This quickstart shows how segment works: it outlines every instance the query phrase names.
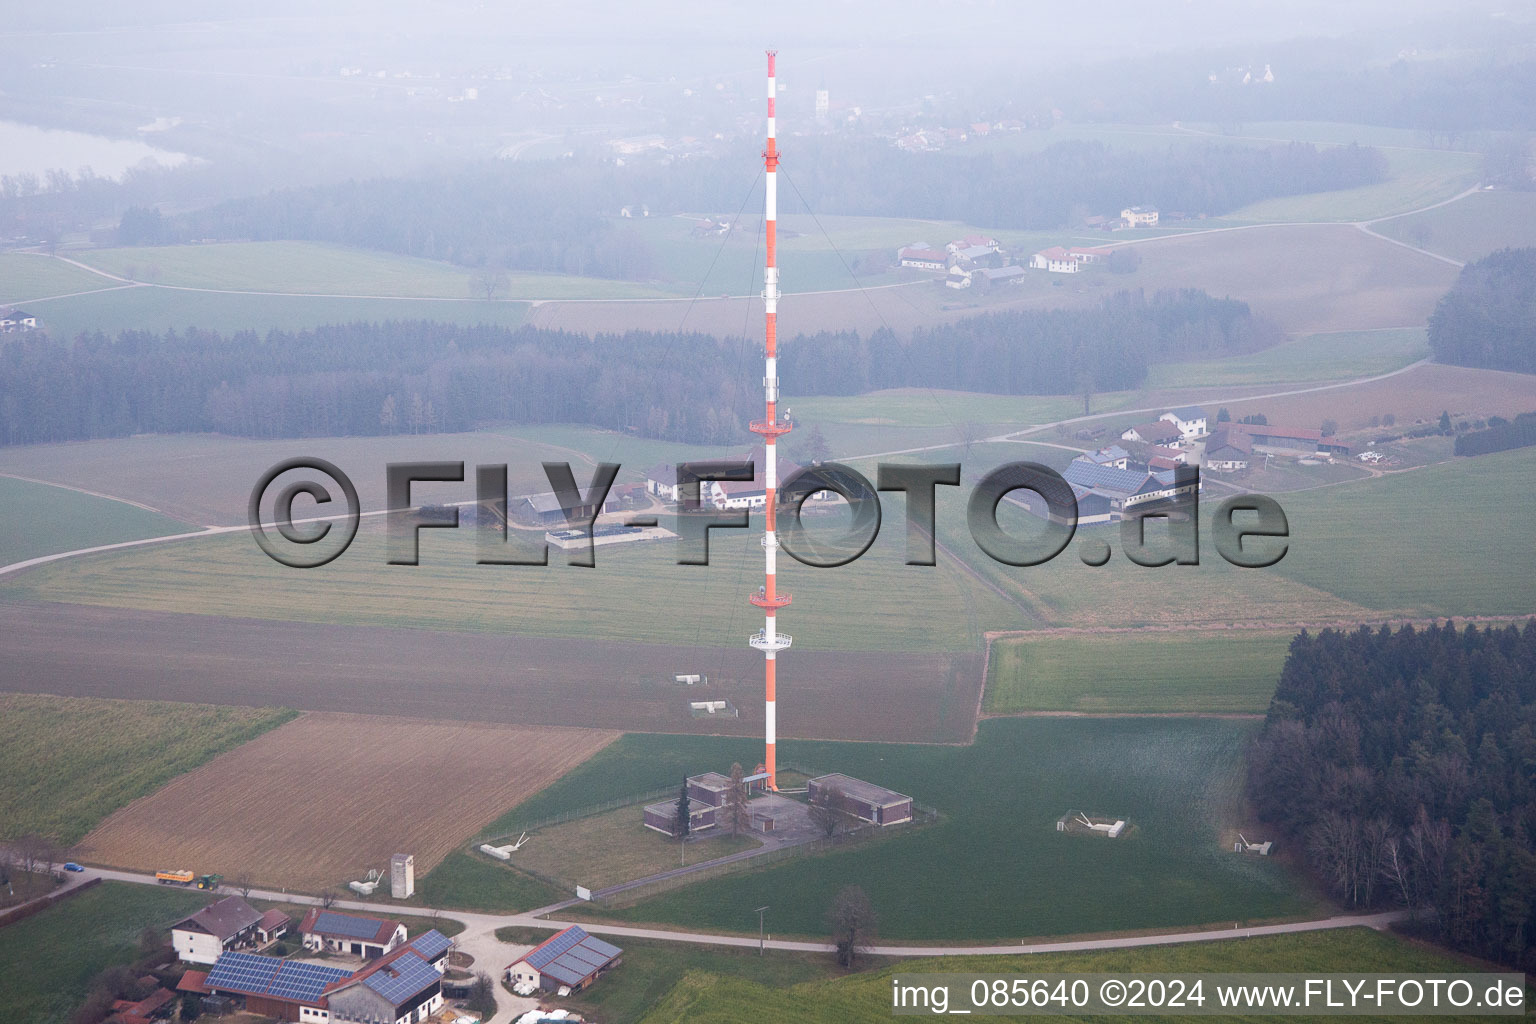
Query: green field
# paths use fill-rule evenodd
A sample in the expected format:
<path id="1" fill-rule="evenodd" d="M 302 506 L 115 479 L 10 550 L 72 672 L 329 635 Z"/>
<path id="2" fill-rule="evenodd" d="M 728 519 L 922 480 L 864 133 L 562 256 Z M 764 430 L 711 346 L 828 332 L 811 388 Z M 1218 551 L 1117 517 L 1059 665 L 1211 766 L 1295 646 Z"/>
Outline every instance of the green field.
<path id="1" fill-rule="evenodd" d="M 64 298 L 36 304 L 33 310 L 52 337 L 70 339 L 82 332 L 100 331 L 112 336 L 123 330 L 162 331 L 192 327 L 223 332 L 251 329 L 264 332 L 268 329 L 298 330 L 330 323 L 416 319 L 429 319 L 472 326 L 482 324 L 516 327 L 525 321 L 528 309 L 526 302 L 459 299 L 337 298 L 309 295 L 275 295 L 184 291 L 158 287 L 130 287 Z"/>
<path id="2" fill-rule="evenodd" d="M 64 1020 L 84 1000 L 95 977 L 108 967 L 131 963 L 138 958 L 138 937 L 145 927 L 166 928 L 208 902 L 205 895 L 151 886 L 106 882 L 35 916 L 0 930 L 0 941 L 0 994 L 9 1024 L 55 1024 Z"/>
<path id="3" fill-rule="evenodd" d="M 150 610 L 354 625 L 385 625 L 511 634 L 696 645 L 752 632 L 751 609 L 743 599 L 762 557 L 759 535 L 746 531 L 713 531 L 710 566 L 679 566 L 676 540 L 599 548 L 596 571 L 570 567 L 557 549 L 546 566 L 478 566 L 474 528 L 424 534 L 419 567 L 390 566 L 383 527 L 372 519 L 344 556 L 322 568 L 298 573 L 267 558 L 248 536 L 237 533 L 80 557 L 0 579 L 0 595 L 15 600 L 52 600 Z M 977 651 L 982 627 L 1023 626 L 1022 613 L 956 566 L 906 567 L 904 529 L 898 505 L 888 508 L 878 542 L 857 562 L 835 570 L 785 567 L 799 609 L 820 619 L 800 643 L 812 650 L 869 650 L 874 643 L 904 650 L 947 652 Z M 667 614 L 637 619 L 633 612 L 660 593 L 668 593 Z"/>
<path id="4" fill-rule="evenodd" d="M 906 961 L 849 977 L 805 982 L 788 987 L 770 980 L 734 976 L 725 969 L 703 969 L 687 975 L 643 1020 L 656 1024 L 687 1019 L 692 1024 L 754 1024 L 765 1020 L 801 1022 L 805 1024 L 884 1024 L 892 1019 L 892 976 L 922 973 L 969 973 L 1027 977 L 1047 973 L 1117 973 L 1202 974 L 1216 972 L 1247 973 L 1336 973 L 1340 971 L 1394 973 L 1462 972 L 1482 969 L 1454 956 L 1363 927 L 1316 932 L 1121 950 L 1006 956 L 978 956 Z M 1157 1021 L 1189 1020 L 1188 1016 L 1144 1016 L 1134 1020 Z M 1073 1020 L 1115 1021 L 1132 1018 L 1075 1016 Z M 1291 1020 L 1337 1020 L 1331 1016 L 1296 1017 Z M 1207 1008 L 1216 998 L 1207 992 Z"/>
<path id="5" fill-rule="evenodd" d="M 1222 359 L 1189 362 L 1154 364 L 1150 369 L 1147 382 L 1148 388 L 1211 387 L 1345 380 L 1391 372 L 1430 355 L 1424 328 L 1337 332 L 1301 336 L 1259 352 Z"/>
<path id="6" fill-rule="evenodd" d="M 1293 632 L 1247 630 L 1237 631 L 1096 634 L 993 641 L 984 711 L 995 714 L 1035 711 L 1062 711 L 1096 713 L 1157 713 L 1180 712 L 1223 713 L 1262 712 L 1268 707 Z"/>
<path id="7" fill-rule="evenodd" d="M 172 778 L 295 717 L 285 710 L 8 694 L 0 695 L 0 839 L 35 833 L 73 844 L 110 813 L 155 790 Z"/>
<path id="8" fill-rule="evenodd" d="M 1433 210 L 1389 220 L 1373 225 L 1374 231 L 1402 241 L 1467 263 L 1502 248 L 1536 245 L 1536 192 L 1479 191 L 1453 203 Z"/>
<path id="9" fill-rule="evenodd" d="M 1295 541 L 1288 555 L 1271 571 L 1377 609 L 1436 616 L 1527 614 L 1536 611 L 1531 582 L 1533 563 L 1527 517 L 1518 511 L 1536 481 L 1536 449 L 1523 449 L 1434 465 L 1377 479 L 1285 495 L 1283 499 Z"/>
<path id="10" fill-rule="evenodd" d="M 1236 223 L 1343 221 L 1364 221 L 1406 213 L 1452 197 L 1475 183 L 1480 169 L 1480 157 L 1477 153 L 1445 150 L 1385 148 L 1383 152 L 1389 164 L 1389 178 L 1384 182 L 1335 191 L 1263 200 L 1227 214 L 1224 219 Z"/>
<path id="11" fill-rule="evenodd" d="M 65 488 L 0 476 L 0 507 L 6 510 L 7 529 L 0 537 L 0 566 L 59 552 L 146 538 L 189 532 L 192 528 L 168 517 L 134 505 Z"/>
<path id="12" fill-rule="evenodd" d="M 779 990 L 842 974 L 830 958 L 822 954 L 806 954 L 769 951 L 761 956 L 756 949 L 696 946 L 675 942 L 624 939 L 622 965 L 604 975 L 601 983 L 559 1001 L 562 1006 L 607 1024 L 635 1024 L 663 1000 L 689 972 L 707 972 Z M 548 933 L 525 934 L 519 929 L 501 929 L 497 934 L 508 933 L 507 941 L 541 941 Z M 668 1020 L 688 1019 L 686 1015 Z M 768 1019 L 795 1020 L 789 1017 Z M 756 1017 L 753 1024 L 766 1018 Z"/>
<path id="13" fill-rule="evenodd" d="M 41 254 L 0 253 L 0 303 L 23 303 L 38 298 L 113 286 L 119 284 L 89 271 Z"/>
<path id="14" fill-rule="evenodd" d="M 771 905 L 767 928 L 776 936 L 821 934 L 826 910 L 838 888 L 855 882 L 868 890 L 889 940 L 987 940 L 1263 919 L 1306 913 L 1316 909 L 1278 862 L 1236 857 L 1219 845 L 1220 828 L 1242 821 L 1239 761 L 1253 723 L 1210 719 L 987 719 L 971 747 L 787 741 L 780 745 L 781 760 L 824 770 L 837 769 L 908 793 L 939 811 L 940 821 L 837 852 L 699 882 L 622 908 L 592 907 L 594 917 L 755 934 L 757 906 Z M 538 819 L 541 807 L 580 806 L 674 780 L 682 767 L 694 772 L 757 756 L 754 742 L 632 735 L 625 737 L 539 795 L 524 819 Z M 1120 842 L 1056 833 L 1055 819 L 1073 808 L 1125 816 L 1136 834 Z"/>
<path id="15" fill-rule="evenodd" d="M 557 902 L 570 894 L 485 857 L 460 850 L 450 854 L 429 874 L 418 880 L 416 900 L 425 905 L 498 913 L 520 913 Z"/>
<path id="16" fill-rule="evenodd" d="M 267 241 L 88 250 L 74 254 L 73 259 L 111 274 L 150 284 L 199 289 L 221 289 L 324 295 L 466 299 L 474 296 L 471 269 L 442 262 L 365 249 L 303 241 Z M 561 274 L 519 273 L 509 275 L 508 298 L 641 298 L 670 294 L 634 283 Z"/>

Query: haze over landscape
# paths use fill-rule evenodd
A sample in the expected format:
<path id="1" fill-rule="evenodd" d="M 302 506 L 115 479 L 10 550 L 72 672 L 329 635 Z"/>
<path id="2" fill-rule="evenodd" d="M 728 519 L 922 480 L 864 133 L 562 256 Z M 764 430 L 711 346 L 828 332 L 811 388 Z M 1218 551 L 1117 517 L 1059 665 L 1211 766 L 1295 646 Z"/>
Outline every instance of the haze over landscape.
<path id="1" fill-rule="evenodd" d="M 0 998 L 22 1024 L 193 1020 L 589 1022 L 884 1020 L 903 997 L 933 1010 L 939 991 L 891 980 L 951 974 L 954 1007 L 974 976 L 1323 974 L 1502 975 L 1515 992 L 1536 959 L 1536 548 L 1536 15 L 1504 2 L 1113 2 L 1082 9 L 981 1 L 770 5 L 386 3 L 205 5 L 156 0 L 128 7 L 74 2 L 7 12 L 0 76 L 0 964 Z"/>

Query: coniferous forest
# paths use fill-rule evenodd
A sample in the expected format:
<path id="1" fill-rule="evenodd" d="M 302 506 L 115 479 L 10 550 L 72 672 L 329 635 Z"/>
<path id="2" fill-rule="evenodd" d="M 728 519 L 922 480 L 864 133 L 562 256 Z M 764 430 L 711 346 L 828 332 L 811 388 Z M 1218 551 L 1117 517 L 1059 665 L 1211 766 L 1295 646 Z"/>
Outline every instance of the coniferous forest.
<path id="1" fill-rule="evenodd" d="M 220 333 L 198 330 L 84 335 L 65 343 L 35 332 L 10 335 L 0 345 L 0 444 L 24 444 L 156 432 L 216 432 L 255 437 L 366 435 L 464 430 L 482 422 L 581 423 L 674 441 L 727 444 L 741 440 L 741 423 L 760 409 L 759 341 L 700 334 L 633 332 L 595 336 L 536 328 L 466 327 L 426 320 L 324 326 L 314 330 Z M 1005 394 L 1056 394 L 1136 388 L 1154 361 L 1259 350 L 1280 340 L 1279 330 L 1240 302 L 1193 291 L 1167 291 L 1148 296 L 1124 291 L 1089 309 L 992 313 L 900 337 L 891 332 L 822 334 L 788 340 L 781 363 L 786 378 L 806 382 L 802 394 L 848 395 L 882 388 L 921 386 Z"/>
<path id="2" fill-rule="evenodd" d="M 1293 642 L 1262 732 L 1249 755 L 1249 788 L 1257 812 L 1298 845 L 1309 868 L 1345 903 L 1359 908 L 1407 905 L 1434 938 L 1461 950 L 1527 970 L 1536 969 L 1536 621 L 1499 628 L 1441 626 L 1300 634 Z"/>
<path id="3" fill-rule="evenodd" d="M 1465 266 L 1451 290 L 1441 299 L 1429 322 L 1429 341 L 1436 361 L 1465 366 L 1536 373 L 1536 247 L 1500 250 Z"/>

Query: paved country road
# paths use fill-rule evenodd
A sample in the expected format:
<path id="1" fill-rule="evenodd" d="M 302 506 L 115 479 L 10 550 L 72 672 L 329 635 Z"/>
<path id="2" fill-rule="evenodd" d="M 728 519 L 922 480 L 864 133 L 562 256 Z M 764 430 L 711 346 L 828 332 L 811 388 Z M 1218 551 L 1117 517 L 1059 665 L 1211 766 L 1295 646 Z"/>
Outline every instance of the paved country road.
<path id="1" fill-rule="evenodd" d="M 509 926 L 553 930 L 577 923 L 592 933 L 616 939 L 640 939 L 753 949 L 760 943 L 756 937 L 557 920 L 543 916 L 571 906 L 571 900 L 517 914 L 501 915 L 368 901 L 337 900 L 332 909 L 387 915 L 436 915 L 463 923 L 466 929 L 453 939 L 459 949 L 475 957 L 474 971 L 484 970 L 499 981 L 506 967 L 530 947 L 505 943 L 495 938 L 496 929 Z M 893 957 L 932 957 L 989 955 L 1013 955 L 1132 948 L 1222 940 L 1355 927 L 1382 929 L 1407 915 L 1402 910 L 1382 913 L 1345 915 L 1267 925 L 1226 927 L 1148 934 L 987 945 L 875 945 L 867 951 L 873 955 Z M 93 878 L 135 884 L 158 885 L 152 874 L 88 867 L 85 872 L 67 874 L 69 887 L 76 887 Z M 514 996 L 497 984 L 498 1013 L 486 1024 L 505 1024 L 537 1003 Z M 834 952 L 831 943 L 767 938 L 762 944 L 769 949 L 797 952 Z M 250 898 L 302 905 L 319 905 L 317 898 L 274 890 L 252 888 Z M 234 890 L 226 886 L 220 894 L 231 894 Z"/>

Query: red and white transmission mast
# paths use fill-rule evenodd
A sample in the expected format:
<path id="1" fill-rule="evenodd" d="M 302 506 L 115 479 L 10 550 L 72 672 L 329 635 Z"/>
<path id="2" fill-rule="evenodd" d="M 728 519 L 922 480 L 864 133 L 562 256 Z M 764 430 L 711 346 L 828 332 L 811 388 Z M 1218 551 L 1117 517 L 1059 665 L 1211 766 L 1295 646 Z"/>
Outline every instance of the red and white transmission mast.
<path id="1" fill-rule="evenodd" d="M 790 423 L 777 419 L 778 387 L 776 348 L 776 308 L 779 291 L 776 258 L 776 173 L 778 158 L 776 147 L 775 108 L 776 87 L 775 66 L 776 51 L 767 51 L 767 139 L 764 153 L 766 182 L 765 215 L 766 259 L 763 297 L 765 302 L 765 419 L 751 422 L 750 429 L 764 438 L 765 462 L 765 531 L 762 542 L 765 552 L 765 586 L 749 598 L 752 604 L 765 610 L 765 627 L 749 639 L 750 646 L 765 653 L 765 768 L 768 790 L 776 790 L 776 654 L 791 646 L 792 637 L 777 630 L 775 613 L 792 602 L 788 594 L 779 593 L 776 586 L 776 492 L 777 486 L 776 439 L 791 429 Z"/>

